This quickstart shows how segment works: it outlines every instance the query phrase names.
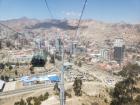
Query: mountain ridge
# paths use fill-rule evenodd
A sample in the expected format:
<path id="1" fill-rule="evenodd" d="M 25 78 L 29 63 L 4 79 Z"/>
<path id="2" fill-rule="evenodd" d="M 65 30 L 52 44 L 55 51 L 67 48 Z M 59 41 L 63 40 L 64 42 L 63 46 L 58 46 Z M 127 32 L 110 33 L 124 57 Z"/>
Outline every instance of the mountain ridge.
<path id="1" fill-rule="evenodd" d="M 85 39 L 92 41 L 96 41 L 100 42 L 105 40 L 107 39 L 111 39 L 111 40 L 116 37 L 123 36 L 126 41 L 129 42 L 136 41 L 136 42 L 140 41 L 140 24 L 131 24 L 123 22 L 119 23 L 108 23 L 100 21 L 98 21 L 90 19 L 85 19 L 87 20 L 82 20 L 78 32 L 80 37 L 85 37 Z M 2 23 L 18 31 L 18 32 L 22 31 L 23 32 L 28 30 L 34 33 L 38 33 L 43 34 L 47 32 L 47 33 L 51 33 L 54 34 L 58 29 L 61 34 L 61 32 L 65 32 L 70 35 L 74 35 L 77 28 L 78 19 L 64 19 L 58 20 L 60 19 L 54 19 L 40 20 L 23 17 L 24 18 L 15 19 L 4 21 L 0 21 Z"/>

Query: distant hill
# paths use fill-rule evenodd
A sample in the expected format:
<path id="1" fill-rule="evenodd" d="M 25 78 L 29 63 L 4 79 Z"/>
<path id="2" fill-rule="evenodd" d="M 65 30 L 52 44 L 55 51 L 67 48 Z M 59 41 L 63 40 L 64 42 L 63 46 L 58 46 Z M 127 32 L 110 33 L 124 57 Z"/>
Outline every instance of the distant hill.
<path id="1" fill-rule="evenodd" d="M 140 41 L 140 24 L 130 24 L 122 22 L 118 23 L 107 23 L 99 21 L 93 20 L 89 19 L 91 20 L 82 20 L 81 23 L 79 33 L 79 35 L 84 37 L 91 41 L 96 41 L 100 42 L 107 39 L 112 39 L 116 37 L 123 36 L 124 38 L 127 42 L 131 42 Z M 16 31 L 23 32 L 23 34 L 25 30 L 30 30 L 30 32 L 37 33 L 35 32 L 42 34 L 47 31 L 48 32 L 55 33 L 57 29 L 60 32 L 66 32 L 70 35 L 74 35 L 75 33 L 76 27 L 77 29 L 77 24 L 78 20 L 74 19 L 68 20 L 43 20 L 43 21 L 35 19 L 31 19 L 24 17 L 22 18 L 9 20 L 5 21 L 2 21 L 0 22 L 16 30 Z"/>

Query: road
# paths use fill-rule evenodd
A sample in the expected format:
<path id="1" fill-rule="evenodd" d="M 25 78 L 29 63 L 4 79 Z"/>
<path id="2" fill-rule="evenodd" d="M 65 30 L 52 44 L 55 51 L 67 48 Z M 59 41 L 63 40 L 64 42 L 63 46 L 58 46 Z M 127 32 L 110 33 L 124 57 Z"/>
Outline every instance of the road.
<path id="1" fill-rule="evenodd" d="M 46 88 L 45 84 L 41 84 L 37 85 L 31 86 L 25 88 L 13 90 L 4 92 L 0 92 L 0 98 L 3 97 L 8 97 L 6 96 L 11 95 L 22 94 L 27 93 L 40 89 Z M 53 68 L 50 69 L 41 73 L 34 74 L 28 75 L 30 76 L 34 76 L 47 75 L 52 73 L 57 74 L 58 74 L 58 72 L 54 72 L 55 70 L 54 66 Z M 54 86 L 52 85 L 48 85 L 47 88 L 52 87 Z M 19 80 L 20 80 L 20 76 L 19 78 L 16 79 Z"/>
<path id="2" fill-rule="evenodd" d="M 92 65 L 88 65 L 84 64 L 84 65 L 81 66 L 83 67 L 80 67 L 73 65 L 74 68 L 78 69 L 78 71 L 85 73 L 87 73 L 94 76 L 95 77 L 101 81 L 104 85 L 108 86 L 111 85 L 109 86 L 114 86 L 116 82 L 117 82 L 121 79 L 119 77 L 112 75 L 111 75 L 107 72 L 102 70 L 98 70 L 97 68 Z M 48 88 L 53 87 L 53 85 L 50 85 L 46 87 L 45 84 L 39 84 L 41 85 L 36 85 L 20 89 L 8 91 L 6 92 L 0 92 L 0 98 L 3 97 L 11 95 L 22 94 L 32 92 L 39 89 Z M 36 74 L 33 76 L 48 74 L 48 72 L 44 72 L 42 73 Z M 60 61 L 57 65 L 57 68 L 59 68 L 61 64 L 60 65 Z M 50 69 L 49 73 L 54 71 L 53 67 L 52 69 Z M 111 83 L 107 80 L 112 80 Z"/>
<path id="3" fill-rule="evenodd" d="M 21 89 L 13 90 L 5 92 L 0 92 L 0 98 L 8 97 L 8 96 L 12 95 L 23 94 L 32 92 L 39 89 L 51 88 L 55 85 L 50 85 L 46 86 L 45 84 L 39 84 L 41 85 L 36 85 L 24 88 Z"/>

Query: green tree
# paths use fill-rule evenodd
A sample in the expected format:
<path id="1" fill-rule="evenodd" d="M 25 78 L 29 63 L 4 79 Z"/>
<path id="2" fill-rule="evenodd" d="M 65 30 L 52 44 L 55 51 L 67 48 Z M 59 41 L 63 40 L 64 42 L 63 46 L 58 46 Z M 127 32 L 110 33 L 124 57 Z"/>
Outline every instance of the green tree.
<path id="1" fill-rule="evenodd" d="M 14 69 L 13 68 L 10 64 L 9 69 L 10 70 Z"/>
<path id="2" fill-rule="evenodd" d="M 72 96 L 69 92 L 65 91 L 65 100 L 67 95 L 70 99 Z"/>
<path id="3" fill-rule="evenodd" d="M 22 98 L 20 101 L 20 105 L 26 105 L 26 103 Z"/>
<path id="4" fill-rule="evenodd" d="M 77 61 L 74 61 L 74 64 L 77 65 Z"/>
<path id="5" fill-rule="evenodd" d="M 90 104 L 92 105 L 100 105 L 96 102 L 92 103 Z"/>
<path id="6" fill-rule="evenodd" d="M 41 105 L 41 99 L 40 101 L 37 97 L 33 97 L 34 103 L 34 105 Z"/>
<path id="7" fill-rule="evenodd" d="M 45 96 L 41 95 L 37 98 L 41 101 L 44 101 L 44 97 Z"/>
<path id="8" fill-rule="evenodd" d="M 20 105 L 20 102 L 15 102 L 14 105 Z"/>
<path id="9" fill-rule="evenodd" d="M 7 82 L 9 82 L 9 77 L 7 76 L 6 75 L 4 80 Z"/>
<path id="10" fill-rule="evenodd" d="M 116 83 L 113 94 L 112 95 L 112 99 L 113 97 L 111 104 L 112 105 L 130 105 L 132 104 L 134 99 L 133 98 L 134 96 L 133 95 L 136 91 L 137 93 L 139 89 L 134 87 L 136 86 L 135 85 L 137 81 L 137 77 L 139 73 L 140 75 L 140 66 L 139 66 L 136 64 L 128 64 L 127 66 L 123 67 L 122 71 L 119 72 L 119 73 L 123 78 L 124 76 L 124 80 L 120 81 L 121 82 Z"/>
<path id="11" fill-rule="evenodd" d="M 15 70 L 15 74 L 17 77 L 18 73 L 17 70 Z"/>
<path id="12" fill-rule="evenodd" d="M 55 64 L 55 60 L 54 55 L 51 55 L 50 63 L 51 63 Z"/>
<path id="13" fill-rule="evenodd" d="M 41 105 L 41 101 L 43 101 L 47 99 L 48 99 L 49 95 L 49 93 L 47 92 L 43 95 L 38 96 L 40 97 L 29 97 L 26 99 L 26 103 L 22 98 L 20 101 L 14 103 L 14 105 Z"/>
<path id="14" fill-rule="evenodd" d="M 2 49 L 2 41 L 0 39 L 0 49 Z"/>
<path id="15" fill-rule="evenodd" d="M 83 66 L 82 65 L 81 61 L 79 61 L 78 64 L 79 67 Z"/>
<path id="16" fill-rule="evenodd" d="M 5 67 L 6 66 L 2 63 L 0 63 L 0 69 L 4 69 Z"/>
<path id="17" fill-rule="evenodd" d="M 133 99 L 133 95 L 134 91 L 133 93 L 134 85 L 135 83 L 136 85 L 136 82 L 134 78 L 135 77 L 130 76 L 132 77 L 128 77 L 128 78 L 124 80 L 127 90 L 128 94 L 129 92 L 131 96 L 131 99 Z"/>
<path id="18" fill-rule="evenodd" d="M 16 67 L 19 67 L 19 62 L 17 62 L 16 65 Z"/>
<path id="19" fill-rule="evenodd" d="M 7 40 L 6 43 L 6 47 L 10 47 L 11 46 L 11 42 Z"/>
<path id="20" fill-rule="evenodd" d="M 29 97 L 26 99 L 27 105 L 32 105 L 31 102 L 33 98 L 31 97 Z"/>
<path id="21" fill-rule="evenodd" d="M 4 80 L 5 78 L 2 74 L 1 76 L 1 80 Z"/>
<path id="22" fill-rule="evenodd" d="M 34 67 L 32 66 L 31 65 L 30 69 L 29 69 L 31 74 L 34 74 Z"/>
<path id="23" fill-rule="evenodd" d="M 132 101 L 132 100 L 130 96 L 127 91 L 127 90 L 126 86 L 127 88 L 125 81 L 120 81 L 122 82 L 117 83 L 115 86 L 113 94 L 113 99 L 111 103 L 111 105 L 123 105 L 128 103 Z"/>
<path id="24" fill-rule="evenodd" d="M 49 93 L 47 91 L 44 95 L 44 100 L 48 99 L 49 95 Z"/>
<path id="25" fill-rule="evenodd" d="M 82 89 L 82 82 L 81 78 L 78 78 L 76 77 L 73 85 L 73 89 L 75 93 L 76 96 L 81 96 L 82 94 L 81 87 Z"/>
<path id="26" fill-rule="evenodd" d="M 115 84 L 115 86 L 114 90 L 112 94 L 112 98 L 113 98 L 111 102 L 111 105 L 128 105 L 133 102 L 133 95 L 134 91 L 133 91 L 135 87 L 134 86 L 135 82 L 132 77 L 129 77 L 125 79 L 124 80 L 119 82 Z"/>
<path id="27" fill-rule="evenodd" d="M 137 102 L 137 105 L 140 105 L 140 95 L 139 95 L 134 99 L 136 100 L 134 100 L 136 104 Z"/>
<path id="28" fill-rule="evenodd" d="M 58 86 L 58 83 L 55 83 L 53 91 L 54 90 L 58 95 L 60 92 L 60 90 Z"/>
<path id="29" fill-rule="evenodd" d="M 127 78 L 128 77 L 132 77 L 130 76 L 134 77 L 137 77 L 138 75 L 139 73 L 140 75 L 140 66 L 136 64 L 133 64 L 129 63 L 129 64 L 123 67 L 122 71 L 119 72 L 119 76 L 120 75 L 123 77 Z"/>

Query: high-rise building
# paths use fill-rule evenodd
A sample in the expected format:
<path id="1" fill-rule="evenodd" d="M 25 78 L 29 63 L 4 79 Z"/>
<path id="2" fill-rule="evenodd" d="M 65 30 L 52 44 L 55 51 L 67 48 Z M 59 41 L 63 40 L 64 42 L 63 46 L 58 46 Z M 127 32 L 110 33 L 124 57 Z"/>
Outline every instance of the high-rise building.
<path id="1" fill-rule="evenodd" d="M 72 41 L 70 48 L 70 53 L 75 55 L 76 54 L 78 42 L 76 41 Z"/>
<path id="2" fill-rule="evenodd" d="M 62 42 L 61 38 L 59 36 L 57 39 L 56 37 L 55 44 L 56 50 L 57 52 L 61 52 Z"/>
<path id="3" fill-rule="evenodd" d="M 105 60 L 109 60 L 109 51 L 106 49 L 101 49 L 100 52 L 101 58 Z"/>
<path id="4" fill-rule="evenodd" d="M 124 50 L 125 46 L 124 43 L 123 38 L 116 38 L 114 44 L 114 60 L 116 60 L 120 65 L 122 63 L 124 55 Z"/>

